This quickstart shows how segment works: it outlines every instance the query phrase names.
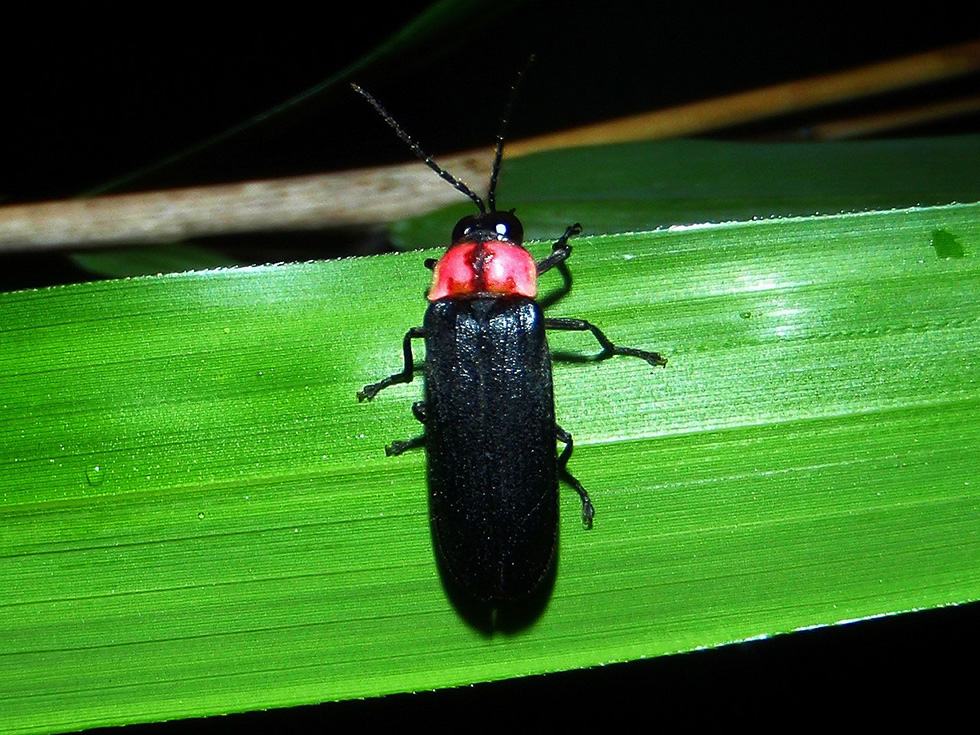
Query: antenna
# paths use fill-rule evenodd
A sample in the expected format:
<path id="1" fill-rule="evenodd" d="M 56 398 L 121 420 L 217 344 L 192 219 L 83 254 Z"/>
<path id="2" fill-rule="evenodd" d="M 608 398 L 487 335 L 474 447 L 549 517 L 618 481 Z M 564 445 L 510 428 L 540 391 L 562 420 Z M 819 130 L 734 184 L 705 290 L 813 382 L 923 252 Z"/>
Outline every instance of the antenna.
<path id="1" fill-rule="evenodd" d="M 519 73 L 511 88 L 511 92 L 502 117 L 496 138 L 496 143 L 487 198 L 486 202 L 462 181 L 444 169 L 428 154 L 424 152 L 418 144 L 387 111 L 376 98 L 355 83 L 351 83 L 351 88 L 365 99 L 381 116 L 384 120 L 421 160 L 441 177 L 471 199 L 477 206 L 482 214 L 496 212 L 496 191 L 502 160 L 503 149 L 510 116 L 518 95 L 519 88 L 530 66 L 536 59 L 532 53 Z"/>
<path id="2" fill-rule="evenodd" d="M 495 156 L 493 162 L 487 200 L 488 207 L 490 212 L 496 211 L 496 190 L 502 159 L 503 148 L 510 116 L 518 95 L 519 88 L 530 66 L 535 60 L 536 55 L 532 54 L 518 74 L 511 88 L 510 94 L 502 116 L 496 140 Z"/>
<path id="3" fill-rule="evenodd" d="M 416 142 L 372 95 L 354 83 L 351 83 L 352 89 L 359 94 L 371 105 L 394 130 L 399 137 L 404 141 L 419 158 L 442 178 L 451 184 L 459 191 L 469 197 L 477 206 L 481 213 L 487 213 L 488 209 L 483 199 L 476 194 L 463 182 L 441 167 L 431 156 L 424 152 Z M 491 181 L 491 193 L 497 174 L 495 169 Z M 496 160 L 499 160 L 499 142 L 498 145 L 498 155 Z M 493 211 L 492 205 L 489 211 Z"/>

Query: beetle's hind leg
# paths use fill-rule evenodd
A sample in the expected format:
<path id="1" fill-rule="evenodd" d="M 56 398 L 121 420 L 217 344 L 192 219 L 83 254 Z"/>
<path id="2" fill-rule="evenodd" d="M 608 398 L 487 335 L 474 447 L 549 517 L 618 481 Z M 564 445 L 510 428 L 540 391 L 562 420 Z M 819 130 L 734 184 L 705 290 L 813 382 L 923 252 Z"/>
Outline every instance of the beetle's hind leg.
<path id="1" fill-rule="evenodd" d="M 424 445 L 426 440 L 425 433 L 411 439 L 402 441 L 394 441 L 390 444 L 386 446 L 385 450 L 386 456 L 397 456 L 407 451 Z"/>
<path id="2" fill-rule="evenodd" d="M 376 383 L 367 385 L 357 393 L 358 402 L 370 401 L 382 390 L 394 384 L 411 382 L 414 377 L 415 364 L 410 340 L 424 338 L 425 334 L 422 327 L 413 327 L 408 331 L 403 339 L 403 346 L 404 366 L 402 371 L 394 374 Z"/>
<path id="3" fill-rule="evenodd" d="M 425 434 L 423 434 L 408 440 L 400 441 L 394 441 L 386 447 L 386 456 L 397 456 L 411 449 L 424 445 L 426 439 Z M 412 409 L 413 414 L 420 423 L 425 424 L 427 420 L 426 405 L 424 401 L 413 402 Z"/>
<path id="4" fill-rule="evenodd" d="M 594 507 L 588 494 L 584 487 L 567 469 L 567 465 L 573 450 L 573 439 L 572 435 L 556 424 L 556 433 L 558 440 L 566 445 L 558 457 L 557 465 L 560 476 L 573 487 L 580 496 L 582 503 L 582 521 L 586 528 L 592 529 L 595 512 Z"/>

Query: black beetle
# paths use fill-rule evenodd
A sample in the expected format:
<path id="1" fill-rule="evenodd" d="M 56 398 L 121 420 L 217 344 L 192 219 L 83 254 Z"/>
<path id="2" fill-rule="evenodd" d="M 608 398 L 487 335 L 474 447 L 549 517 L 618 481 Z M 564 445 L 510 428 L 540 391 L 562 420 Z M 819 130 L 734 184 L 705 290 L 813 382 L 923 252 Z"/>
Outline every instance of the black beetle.
<path id="1" fill-rule="evenodd" d="M 569 288 L 570 278 L 565 261 L 571 253 L 569 238 L 582 230 L 577 223 L 568 228 L 545 259 L 537 263 L 523 245 L 523 227 L 513 212 L 496 212 L 494 191 L 499 172 L 507 113 L 498 139 L 487 202 L 428 157 L 370 94 L 353 85 L 424 162 L 477 204 L 481 213 L 464 217 L 454 228 L 451 245 L 440 260 L 425 262 L 434 271 L 423 326 L 410 329 L 403 339 L 404 366 L 402 371 L 365 387 L 357 394 L 360 401 L 370 400 L 389 385 L 411 382 L 414 376 L 413 339 L 425 340 L 425 399 L 413 405 L 413 414 L 424 426 L 424 434 L 410 440 L 394 442 L 385 449 L 389 457 L 424 444 L 427 454 L 430 516 L 438 562 L 456 586 L 477 601 L 495 607 L 527 599 L 553 571 L 557 552 L 559 476 L 568 482 L 581 496 L 583 523 L 591 528 L 595 508 L 582 484 L 566 470 L 573 448 L 572 436 L 555 423 L 552 374 L 546 330 L 591 331 L 603 348 L 595 360 L 623 354 L 638 357 L 657 367 L 668 362 L 658 353 L 616 346 L 594 325 L 581 319 L 545 318 L 537 301 L 537 276 L 557 266 Z M 556 440 L 565 444 L 559 455 Z"/>

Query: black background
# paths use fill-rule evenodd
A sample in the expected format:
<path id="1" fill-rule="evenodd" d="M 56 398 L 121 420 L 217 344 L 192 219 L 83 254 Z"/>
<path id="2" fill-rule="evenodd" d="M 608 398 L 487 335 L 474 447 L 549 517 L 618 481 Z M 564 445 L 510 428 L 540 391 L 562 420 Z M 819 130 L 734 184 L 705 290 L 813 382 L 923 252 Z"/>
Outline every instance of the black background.
<path id="1" fill-rule="evenodd" d="M 443 154 L 490 143 L 515 74 L 533 51 L 538 58 L 525 83 L 511 130 L 514 138 L 824 73 L 940 47 L 980 35 L 969 23 L 956 24 L 944 15 L 887 17 L 857 3 L 846 18 L 775 8 L 709 10 L 707 5 L 666 8 L 640 3 L 473 3 L 484 11 L 386 64 L 355 74 L 426 147 Z M 26 55 L 3 50 L 9 81 L 4 125 L 9 125 L 0 178 L 0 202 L 9 203 L 73 196 L 168 156 L 269 109 L 339 72 L 396 31 L 425 7 L 425 3 L 401 3 L 382 13 L 374 7 L 319 21 L 294 16 L 245 26 L 188 29 L 186 19 L 162 18 L 160 27 L 93 25 L 36 35 Z M 156 188 L 315 172 L 412 157 L 364 103 L 342 84 L 311 103 L 250 133 L 125 188 Z M 800 115 L 800 123 L 950 95 L 952 87 L 977 92 L 975 78 Z M 914 133 L 977 131 L 977 116 Z M 766 133 L 766 126 L 723 132 L 728 136 Z M 795 122 L 783 119 L 767 126 L 786 129 Z"/>
<path id="2" fill-rule="evenodd" d="M 721 8 L 701 3 L 669 8 L 657 3 L 527 2 L 472 2 L 475 11 L 439 35 L 428 37 L 394 59 L 354 73 L 354 79 L 371 90 L 431 153 L 450 153 L 491 143 L 513 78 L 532 52 L 539 57 L 524 85 L 510 133 L 514 138 L 735 92 L 937 48 L 978 35 L 972 23 L 957 21 L 963 10 L 932 3 L 929 15 L 883 13 L 879 6 L 851 4 L 846 15 L 816 12 L 812 7 L 772 5 Z M 147 18 L 62 11 L 56 29 L 45 16 L 8 25 L 8 33 L 30 40 L 23 48 L 9 45 L 0 50 L 6 80 L 4 125 L 8 127 L 0 163 L 0 204 L 55 199 L 80 194 L 166 158 L 264 112 L 340 72 L 397 31 L 427 6 L 423 2 L 403 2 L 382 11 L 373 4 L 335 12 L 211 20 L 176 14 Z M 235 138 L 114 190 L 118 192 L 311 173 L 408 159 L 412 156 L 368 106 L 341 83 L 326 93 Z M 717 137 L 781 137 L 817 121 L 975 93 L 980 85 L 975 76 L 713 133 Z M 246 263 L 301 260 L 369 252 L 377 243 L 351 242 L 350 233 L 281 234 L 212 239 L 207 243 Z M 93 279 L 60 254 L 18 254 L 0 257 L 0 291 Z M 979 114 L 900 133 L 921 135 L 977 131 Z"/>

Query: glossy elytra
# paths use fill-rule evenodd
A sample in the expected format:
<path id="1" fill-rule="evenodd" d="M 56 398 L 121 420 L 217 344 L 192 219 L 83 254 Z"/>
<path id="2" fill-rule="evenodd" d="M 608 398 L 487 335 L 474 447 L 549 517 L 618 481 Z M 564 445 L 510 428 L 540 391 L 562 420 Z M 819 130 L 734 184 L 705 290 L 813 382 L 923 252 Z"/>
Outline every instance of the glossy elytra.
<path id="1" fill-rule="evenodd" d="M 566 262 L 571 253 L 570 237 L 582 231 L 578 223 L 568 227 L 545 258 L 538 263 L 523 246 L 523 227 L 513 212 L 496 210 L 495 195 L 510 100 L 501 125 L 486 202 L 427 155 L 370 94 L 353 86 L 429 167 L 476 203 L 479 213 L 462 218 L 453 230 L 449 248 L 439 260 L 425 262 L 433 271 L 423 326 L 410 328 L 403 339 L 403 370 L 361 389 L 358 400 L 371 400 L 387 386 L 412 381 L 415 373 L 412 340 L 425 340 L 424 400 L 413 404 L 413 414 L 424 426 L 423 434 L 407 441 L 395 441 L 385 449 L 390 456 L 424 445 L 427 455 L 430 519 L 436 555 L 447 582 L 476 601 L 496 609 L 529 598 L 553 573 L 557 555 L 559 479 L 565 480 L 581 496 L 583 524 L 591 528 L 595 511 L 587 492 L 566 468 L 573 449 L 572 436 L 555 422 L 551 362 L 545 330 L 591 331 L 602 348 L 595 360 L 621 355 L 639 357 L 654 366 L 664 366 L 667 360 L 655 352 L 616 346 L 588 320 L 544 317 L 537 299 L 537 277 L 556 267 L 564 278 L 564 294 L 571 284 Z"/>

